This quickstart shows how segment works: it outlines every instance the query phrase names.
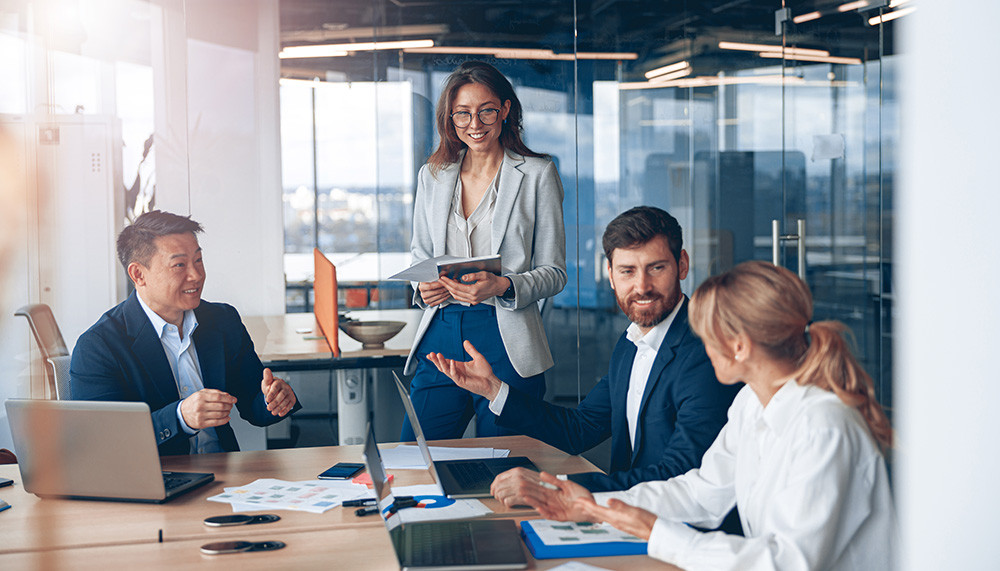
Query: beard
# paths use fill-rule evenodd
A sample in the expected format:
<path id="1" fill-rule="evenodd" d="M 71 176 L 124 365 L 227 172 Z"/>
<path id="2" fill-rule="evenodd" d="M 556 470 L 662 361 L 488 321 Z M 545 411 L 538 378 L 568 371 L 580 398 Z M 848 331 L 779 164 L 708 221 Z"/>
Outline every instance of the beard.
<path id="1" fill-rule="evenodd" d="M 630 321 L 643 328 L 651 328 L 662 322 L 672 312 L 680 298 L 679 294 L 670 299 L 656 292 L 651 292 L 643 295 L 633 294 L 625 298 L 616 295 L 618 305 Z M 650 301 L 650 304 L 638 305 L 638 301 Z"/>

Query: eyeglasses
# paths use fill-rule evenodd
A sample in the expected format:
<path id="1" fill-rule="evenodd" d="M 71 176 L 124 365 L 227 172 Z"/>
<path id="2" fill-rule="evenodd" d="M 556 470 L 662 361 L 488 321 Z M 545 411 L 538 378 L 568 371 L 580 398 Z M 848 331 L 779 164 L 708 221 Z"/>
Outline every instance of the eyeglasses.
<path id="1" fill-rule="evenodd" d="M 477 114 L 479 121 L 484 125 L 493 125 L 498 119 L 500 110 L 493 108 L 487 108 L 479 111 Z M 466 111 L 459 111 L 451 114 L 450 116 L 454 125 L 459 128 L 466 128 L 471 124 L 472 114 Z"/>

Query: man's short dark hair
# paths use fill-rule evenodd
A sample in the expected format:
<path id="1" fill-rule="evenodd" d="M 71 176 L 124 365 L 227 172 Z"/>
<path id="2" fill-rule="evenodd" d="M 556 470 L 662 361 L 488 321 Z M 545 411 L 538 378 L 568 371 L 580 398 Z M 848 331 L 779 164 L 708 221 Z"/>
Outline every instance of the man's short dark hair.
<path id="1" fill-rule="evenodd" d="M 660 208 L 647 206 L 637 206 L 621 214 L 609 223 L 603 235 L 603 246 L 607 260 L 611 261 L 613 252 L 616 248 L 631 249 L 647 243 L 658 236 L 666 237 L 669 248 L 674 257 L 676 262 L 680 262 L 680 254 L 683 246 L 682 231 L 678 221 L 671 215 Z"/>
<path id="2" fill-rule="evenodd" d="M 130 225 L 122 230 L 117 239 L 117 254 L 120 262 L 127 272 L 130 263 L 135 262 L 147 267 L 156 251 L 155 239 L 162 236 L 189 233 L 195 234 L 203 231 L 201 224 L 188 217 L 180 216 L 172 213 L 155 210 L 141 215 Z"/>

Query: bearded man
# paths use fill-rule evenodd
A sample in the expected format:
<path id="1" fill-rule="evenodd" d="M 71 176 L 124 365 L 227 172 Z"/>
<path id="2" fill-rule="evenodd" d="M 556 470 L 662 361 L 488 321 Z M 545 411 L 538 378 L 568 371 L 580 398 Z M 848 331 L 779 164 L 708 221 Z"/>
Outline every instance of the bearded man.
<path id="1" fill-rule="evenodd" d="M 488 363 L 467 340 L 464 346 L 472 361 L 447 360 L 437 353 L 428 357 L 461 387 L 490 399 L 490 410 L 497 415 L 497 424 L 543 441 L 570 454 L 579 454 L 611 438 L 610 473 L 586 472 L 566 476 L 593 492 L 626 489 L 640 482 L 669 479 L 696 467 L 726 421 L 728 409 L 739 387 L 720 385 L 702 344 L 688 325 L 687 298 L 681 291 L 681 280 L 686 277 L 690 262 L 682 246 L 682 231 L 676 219 L 660 208 L 641 206 L 619 215 L 606 228 L 603 239 L 611 286 L 620 307 L 632 323 L 620 337 L 611 358 L 609 371 L 575 408 L 557 406 L 514 389 L 494 376 Z M 537 472 L 519 468 L 502 473 L 494 481 L 490 492 L 508 506 L 531 504 L 526 499 L 543 489 Z"/>

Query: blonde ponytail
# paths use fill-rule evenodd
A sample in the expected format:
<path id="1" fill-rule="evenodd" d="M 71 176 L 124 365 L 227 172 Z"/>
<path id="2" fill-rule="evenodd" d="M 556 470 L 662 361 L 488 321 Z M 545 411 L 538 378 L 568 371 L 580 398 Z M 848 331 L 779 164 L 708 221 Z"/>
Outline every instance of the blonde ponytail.
<path id="1" fill-rule="evenodd" d="M 892 446 L 892 430 L 884 411 L 876 399 L 872 380 L 853 356 L 844 335 L 850 332 L 845 325 L 836 321 L 811 322 L 813 308 L 812 297 L 805 283 L 789 270 L 761 261 L 748 261 L 738 265 L 728 272 L 708 278 L 692 295 L 689 313 L 692 330 L 707 344 L 718 345 L 743 333 L 775 359 L 787 361 L 797 365 L 796 380 L 801 385 L 813 385 L 833 392 L 846 404 L 857 409 L 864 419 L 872 435 L 884 450 Z"/>

